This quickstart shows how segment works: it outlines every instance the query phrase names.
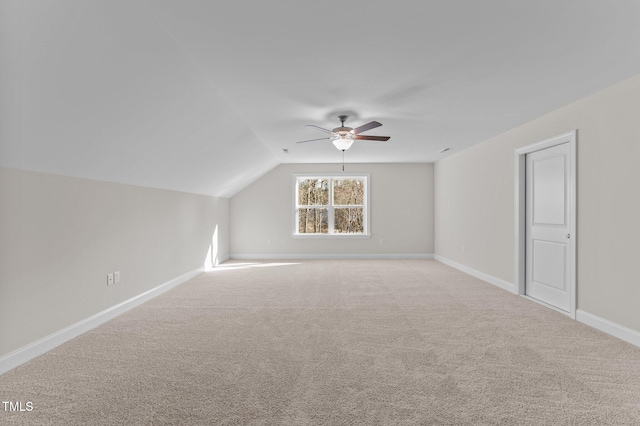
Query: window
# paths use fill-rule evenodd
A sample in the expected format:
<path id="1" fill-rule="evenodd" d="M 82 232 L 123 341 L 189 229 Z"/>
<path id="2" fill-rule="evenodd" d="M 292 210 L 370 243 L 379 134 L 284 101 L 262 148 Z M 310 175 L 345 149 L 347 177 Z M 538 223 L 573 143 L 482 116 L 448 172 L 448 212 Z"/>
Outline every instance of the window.
<path id="1" fill-rule="evenodd" d="M 294 210 L 295 208 L 294 235 L 339 235 L 344 236 L 353 235 L 368 236 L 368 175 L 331 175 L 296 175 L 295 179 Z"/>

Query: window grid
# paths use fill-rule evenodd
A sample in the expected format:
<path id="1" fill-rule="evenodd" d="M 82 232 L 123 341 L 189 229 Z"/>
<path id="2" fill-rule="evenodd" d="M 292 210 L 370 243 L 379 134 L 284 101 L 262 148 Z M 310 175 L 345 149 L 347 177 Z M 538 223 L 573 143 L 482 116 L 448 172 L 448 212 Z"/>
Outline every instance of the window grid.
<path id="1" fill-rule="evenodd" d="M 294 209 L 294 235 L 303 236 L 369 236 L 368 223 L 368 198 L 369 184 L 368 175 L 298 175 L 294 177 L 295 204 Z M 361 180 L 363 183 L 363 204 L 334 204 L 334 196 L 335 192 L 334 185 L 336 180 L 350 180 L 348 179 Z M 328 199 L 327 204 L 310 204 L 300 205 L 300 197 L 299 184 L 306 180 L 327 180 L 327 197 Z M 314 233 L 300 232 L 300 211 L 303 209 L 312 209 L 314 208 L 318 210 L 323 209 L 327 209 L 327 233 Z M 362 232 L 335 232 L 335 213 L 337 209 L 348 209 L 346 208 L 359 209 L 363 209 L 362 220 Z"/>

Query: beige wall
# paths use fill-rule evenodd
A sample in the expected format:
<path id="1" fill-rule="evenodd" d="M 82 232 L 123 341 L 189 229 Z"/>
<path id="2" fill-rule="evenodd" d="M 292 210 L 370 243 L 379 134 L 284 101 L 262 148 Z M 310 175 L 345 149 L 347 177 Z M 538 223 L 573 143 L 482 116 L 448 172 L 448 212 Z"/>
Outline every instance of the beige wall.
<path id="1" fill-rule="evenodd" d="M 434 249 L 433 228 L 433 164 L 347 164 L 347 173 L 370 173 L 371 232 L 372 237 L 368 239 L 314 239 L 293 237 L 293 175 L 297 173 L 341 173 L 341 166 L 334 164 L 286 164 L 279 166 L 231 198 L 230 205 L 231 229 L 231 253 L 238 256 L 257 255 L 267 256 L 294 255 L 383 255 L 387 254 L 404 255 L 419 255 L 432 254 Z"/>
<path id="2" fill-rule="evenodd" d="M 218 225 L 219 257 L 228 256 L 228 199 L 189 194 L 0 168 L 0 357 L 17 349 L 177 277 L 203 266 L 215 229 Z M 117 270 L 121 271 L 121 283 L 106 286 L 106 275 Z"/>
<path id="3" fill-rule="evenodd" d="M 640 165 L 640 75 L 638 75 L 439 162 L 435 164 L 435 228 L 436 254 L 506 281 L 514 283 L 514 150 L 577 128 L 578 218 L 577 252 L 578 272 L 578 309 L 636 330 L 640 330 L 640 283 L 635 265 L 639 253 L 640 231 Z"/>

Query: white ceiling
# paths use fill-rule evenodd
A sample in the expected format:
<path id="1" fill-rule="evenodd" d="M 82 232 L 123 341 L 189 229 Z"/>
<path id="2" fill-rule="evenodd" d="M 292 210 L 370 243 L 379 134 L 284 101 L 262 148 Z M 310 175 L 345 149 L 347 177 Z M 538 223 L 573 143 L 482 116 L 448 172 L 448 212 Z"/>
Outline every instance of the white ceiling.
<path id="1" fill-rule="evenodd" d="M 534 0 L 324 1 L 84 0 L 0 0 L 0 166 L 212 195 L 230 196 L 280 163 L 342 162 L 342 154 L 328 141 L 296 145 L 296 141 L 324 137 L 304 124 L 336 128 L 339 114 L 347 111 L 351 128 L 375 119 L 384 125 L 366 134 L 392 136 L 389 142 L 357 141 L 346 154 L 346 162 L 434 162 L 445 156 L 437 152 L 450 146 L 454 153 L 640 72 L 640 2 L 636 0 Z"/>

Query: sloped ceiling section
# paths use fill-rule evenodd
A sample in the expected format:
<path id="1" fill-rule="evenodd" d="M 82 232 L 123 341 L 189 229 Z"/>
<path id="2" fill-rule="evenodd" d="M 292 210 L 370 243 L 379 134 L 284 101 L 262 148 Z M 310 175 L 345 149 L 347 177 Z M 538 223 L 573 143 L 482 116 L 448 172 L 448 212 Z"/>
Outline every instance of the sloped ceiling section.
<path id="1" fill-rule="evenodd" d="M 420 1 L 324 0 L 320 1 L 106 0 L 0 0 L 0 165 L 9 167 L 213 195 L 230 196 L 280 163 L 341 163 L 343 155 L 328 141 L 299 144 L 294 142 L 325 136 L 304 124 L 333 128 L 339 124 L 337 116 L 347 112 L 351 128 L 375 119 L 384 125 L 367 134 L 392 136 L 390 142 L 358 141 L 345 154 L 346 163 L 391 162 L 434 162 L 640 72 L 640 0 L 563 0 L 430 0 Z M 443 155 L 438 152 L 446 147 L 454 149 Z"/>
<path id="2" fill-rule="evenodd" d="M 215 86 L 211 80 L 165 30 L 150 12 L 146 2 L 126 1 L 2 1 L 2 64 L 0 69 L 3 100 L 1 104 L 0 166 L 217 196 L 229 196 L 275 166 L 276 160 Z"/>
<path id="3" fill-rule="evenodd" d="M 633 0 L 606 2 L 599 0 L 554 0 L 514 1 L 510 0 L 386 1 L 357 0 L 221 2 L 201 0 L 156 0 L 151 7 L 159 20 L 211 77 L 220 83 L 220 89 L 280 163 L 341 162 L 341 153 L 326 141 L 298 145 L 294 142 L 325 136 L 303 125 L 313 124 L 332 129 L 339 124 L 337 116 L 346 111 L 351 117 L 346 124 L 354 127 L 374 119 L 384 124 L 370 134 L 391 136 L 389 143 L 357 142 L 346 154 L 346 162 L 434 162 L 444 157 L 437 152 L 448 146 L 451 154 L 508 130 L 640 71 L 640 2 Z"/>

